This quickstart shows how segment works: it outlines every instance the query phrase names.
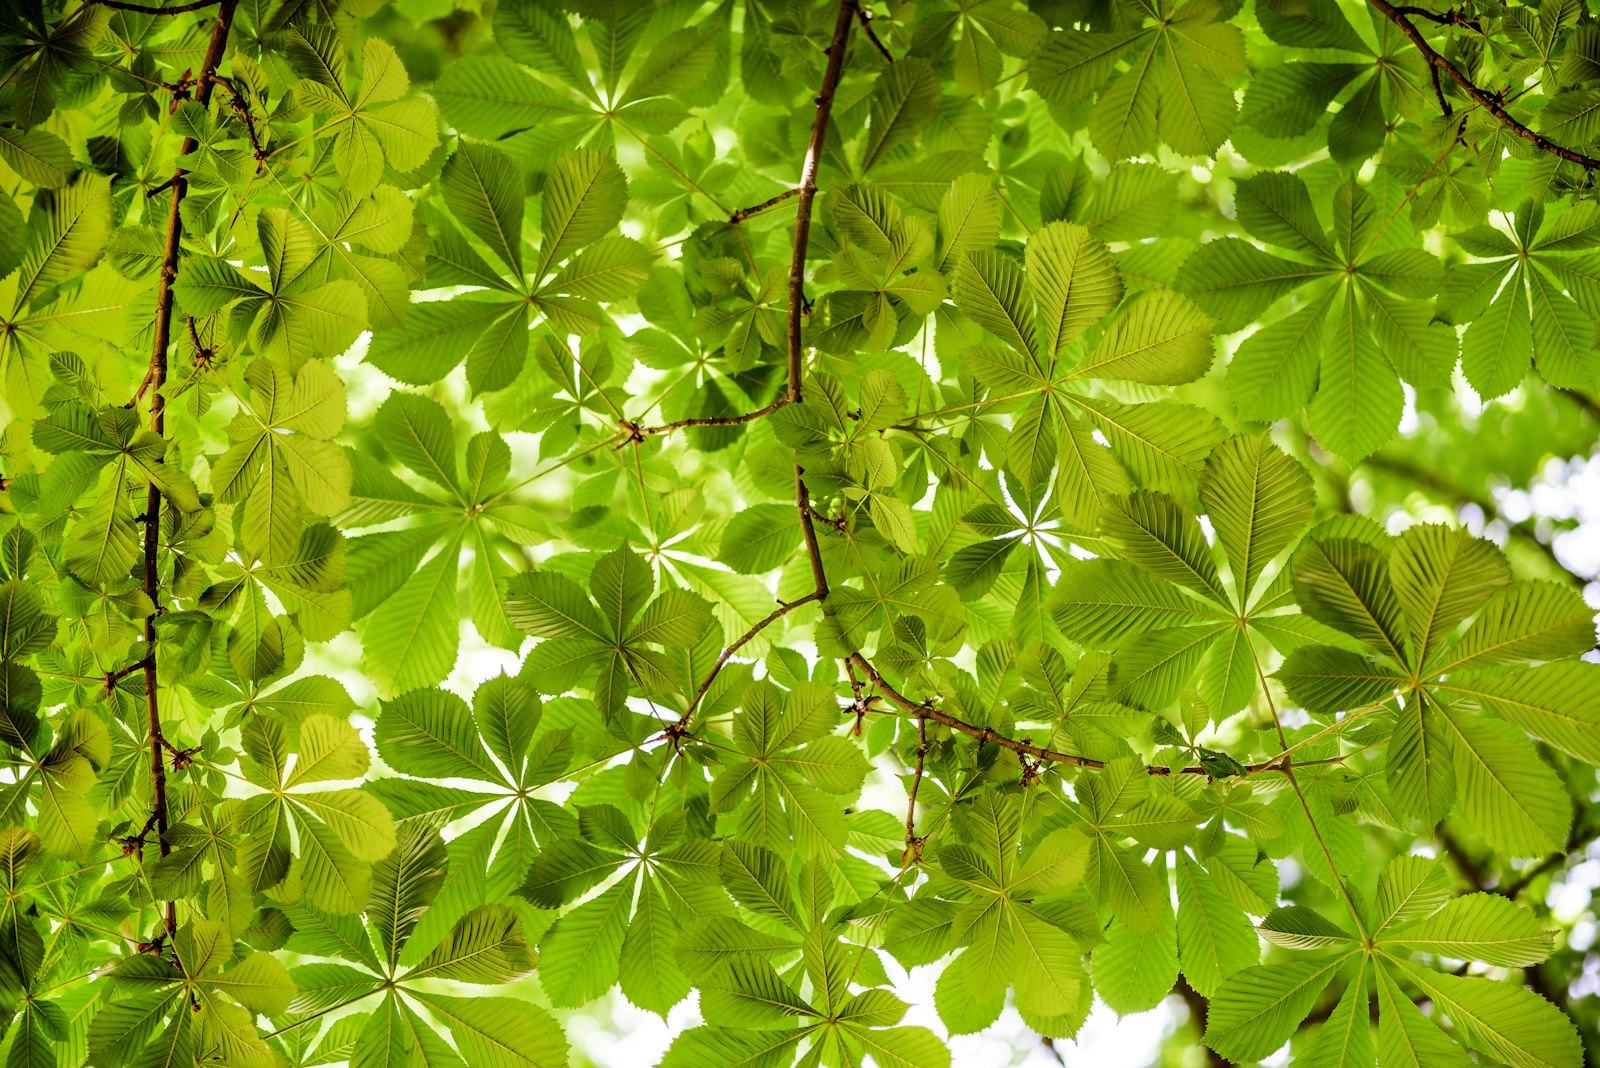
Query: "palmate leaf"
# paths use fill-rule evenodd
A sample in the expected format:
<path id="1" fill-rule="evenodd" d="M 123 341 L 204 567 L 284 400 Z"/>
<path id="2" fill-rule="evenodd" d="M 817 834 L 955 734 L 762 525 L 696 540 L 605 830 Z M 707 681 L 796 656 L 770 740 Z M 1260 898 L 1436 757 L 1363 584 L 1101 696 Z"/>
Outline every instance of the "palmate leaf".
<path id="1" fill-rule="evenodd" d="M 1095 33 L 1055 32 L 1028 64 L 1029 86 L 1056 106 L 1066 107 L 1099 93 L 1088 122 L 1095 147 L 1112 160 L 1135 154 L 1141 146 L 1159 139 L 1184 155 L 1207 155 L 1223 142 L 1236 119 L 1237 107 L 1225 83 L 1245 70 L 1243 40 L 1235 27 L 1216 23 L 1211 8 L 1176 11 L 1135 8 L 1126 12 L 1129 28 Z M 1138 29 L 1146 17 L 1161 19 L 1157 26 Z M 1120 60 L 1127 70 L 1116 74 Z"/>
<path id="2" fill-rule="evenodd" d="M 956 1034 L 1075 1036 L 1095 1003 L 1145 1013 L 1181 987 L 1193 1012 L 1160 1035 L 1156 1061 L 1192 1061 L 1205 1016 L 1215 1057 L 1346 1065 L 1574 1065 L 1593 1030 L 1569 899 L 1595 822 L 1585 785 L 1599 756 L 1593 612 L 1572 580 L 1600 354 L 1600 221 L 1580 158 L 1600 134 L 1600 35 L 1574 0 L 1455 12 L 1298 2 L 849 4 L 823 0 L 681 4 L 322 2 L 163 11 L 45 0 L 0 6 L 0 370 L 0 779 L 0 1005 L 16 1065 L 550 1066 L 584 1060 L 581 1030 L 617 1024 L 614 993 L 667 1022 L 666 1065 L 937 1066 L 966 1057 Z M 927 1012 L 880 954 L 929 973 Z"/>
<path id="3" fill-rule="evenodd" d="M 1265 1057 L 1287 1042 L 1339 968 L 1350 958 L 1349 954 L 1247 968 L 1225 981 L 1212 1000 L 1204 1041 L 1215 1051 L 1233 1060 L 1257 1060 Z"/>
<path id="4" fill-rule="evenodd" d="M 1394 219 L 1376 225 L 1372 193 L 1352 182 L 1339 187 L 1333 204 L 1334 232 L 1330 237 L 1298 175 L 1264 172 L 1242 183 L 1239 222 L 1253 236 L 1288 250 L 1291 258 L 1265 252 L 1241 239 L 1225 239 L 1202 246 L 1184 265 L 1178 285 L 1232 331 L 1264 315 L 1280 298 L 1303 287 L 1309 290 L 1303 305 L 1241 345 L 1229 370 L 1230 386 L 1250 417 L 1275 420 L 1307 403 L 1313 431 L 1335 451 L 1358 460 L 1392 437 L 1404 403 L 1397 376 L 1417 386 L 1442 385 L 1456 359 L 1456 344 L 1449 332 L 1429 323 L 1431 310 L 1420 301 L 1436 293 L 1439 266 Z"/>

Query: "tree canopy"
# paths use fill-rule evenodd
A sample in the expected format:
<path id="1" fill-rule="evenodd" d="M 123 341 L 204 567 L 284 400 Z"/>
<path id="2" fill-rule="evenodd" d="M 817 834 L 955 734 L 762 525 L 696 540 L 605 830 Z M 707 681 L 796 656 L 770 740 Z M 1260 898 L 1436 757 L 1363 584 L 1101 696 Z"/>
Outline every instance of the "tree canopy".
<path id="1" fill-rule="evenodd" d="M 11 0 L 0 21 L 0 1051 L 7 1067 L 550 1068 L 588 1063 L 564 1026 L 572 1010 L 617 997 L 654 1014 L 692 1005 L 660 1068 L 950 1068 L 949 1037 L 985 1031 L 1008 1009 L 1063 1049 L 1098 1001 L 1121 1015 L 1182 1003 L 1171 1063 L 1251 1064 L 1280 1053 L 1314 1067 L 1600 1064 L 1592 885 L 1568 877 L 1600 833 L 1600 675 L 1588 581 L 1552 543 L 1574 512 L 1528 507 L 1595 462 L 1600 399 L 1600 17 L 1577 0 L 1406 6 L 1369 0 Z M 906 1023 L 908 970 L 936 974 L 930 1027 Z"/>

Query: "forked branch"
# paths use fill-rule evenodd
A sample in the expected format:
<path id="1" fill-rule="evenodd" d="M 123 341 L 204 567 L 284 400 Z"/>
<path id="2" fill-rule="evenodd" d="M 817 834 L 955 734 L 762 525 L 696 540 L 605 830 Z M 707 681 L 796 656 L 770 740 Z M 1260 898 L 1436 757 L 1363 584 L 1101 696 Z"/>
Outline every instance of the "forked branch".
<path id="1" fill-rule="evenodd" d="M 1557 144 L 1523 124 L 1506 110 L 1501 95 L 1484 90 L 1432 46 L 1421 31 L 1410 21 L 1407 14 L 1419 14 L 1418 9 L 1397 7 L 1386 0 L 1369 0 L 1373 7 L 1397 26 L 1432 67 L 1460 87 L 1466 95 L 1508 130 L 1545 152 L 1582 167 L 1588 174 L 1600 168 L 1600 160 Z M 1466 21 L 1445 24 L 1470 25 Z M 1441 94 L 1441 104 L 1447 107 Z"/>
<path id="2" fill-rule="evenodd" d="M 786 390 L 775 401 L 756 411 L 728 417 L 691 418 L 651 427 L 625 420 L 620 424 L 633 444 L 642 443 L 647 437 L 692 427 L 721 427 L 742 425 L 761 418 L 802 399 L 804 368 L 803 332 L 806 312 L 810 309 L 804 295 L 804 274 L 809 248 L 809 231 L 817 189 L 816 180 L 835 95 L 841 78 L 851 27 L 862 11 L 857 0 L 841 0 L 833 36 L 825 52 L 827 60 L 798 186 L 751 208 L 730 213 L 730 223 L 737 225 L 750 215 L 790 199 L 796 199 L 795 235 L 787 286 L 789 304 L 786 337 Z M 818 587 L 826 596 L 825 584 Z"/>
<path id="3" fill-rule="evenodd" d="M 160 715 L 155 620 L 163 609 L 160 604 L 159 553 L 162 494 L 153 483 L 148 487 L 143 547 L 143 589 L 153 608 L 143 622 L 143 636 L 148 652 L 143 664 L 152 782 L 152 817 L 162 857 L 171 851 L 166 838 L 168 815 L 163 733 Z M 159 273 L 152 348 L 147 379 L 151 431 L 163 437 L 165 402 L 162 392 L 167 373 L 174 303 L 173 285 L 178 275 L 182 243 L 181 207 L 187 188 L 184 168 L 178 166 L 170 183 L 171 196 L 162 261 Z M 208 105 L 216 69 L 224 57 L 238 0 L 221 0 L 202 64 L 195 99 L 203 106 Z M 168 936 L 176 930 L 175 903 L 167 900 L 163 916 Z M 186 136 L 180 150 L 180 159 L 198 149 L 197 139 Z"/>

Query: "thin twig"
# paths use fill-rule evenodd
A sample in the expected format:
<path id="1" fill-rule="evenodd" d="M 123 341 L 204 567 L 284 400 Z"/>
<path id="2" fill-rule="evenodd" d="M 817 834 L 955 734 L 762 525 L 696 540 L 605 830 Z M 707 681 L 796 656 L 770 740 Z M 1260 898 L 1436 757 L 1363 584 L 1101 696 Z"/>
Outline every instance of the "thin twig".
<path id="1" fill-rule="evenodd" d="M 858 1 L 855 5 L 856 14 L 862 30 L 866 36 L 880 54 L 886 63 L 892 64 L 894 60 L 892 55 L 873 29 L 871 24 L 873 15 Z"/>
<path id="2" fill-rule="evenodd" d="M 850 660 L 891 703 L 907 714 L 928 719 L 979 740 L 980 745 L 992 742 L 1016 754 L 1050 762 L 1094 770 L 1104 769 L 1104 761 L 1085 756 L 1057 751 L 1004 735 L 988 727 L 980 727 L 946 713 L 930 702 L 917 703 L 899 692 L 885 680 L 860 652 L 851 654 Z M 1169 767 L 1155 765 L 1146 767 L 1148 774 L 1156 776 L 1179 774 L 1209 776 L 1209 772 L 1201 766 Z M 1268 760 L 1243 766 L 1247 774 L 1282 770 L 1284 753 Z"/>
<path id="3" fill-rule="evenodd" d="M 222 0 L 194 0 L 188 3 L 171 6 L 153 6 L 127 2 L 123 0 L 87 0 L 86 6 L 101 6 L 113 9 L 151 15 L 171 15 L 192 12 L 215 6 Z"/>
<path id="4" fill-rule="evenodd" d="M 804 371 L 803 318 L 809 307 L 804 296 L 804 272 L 808 254 L 810 225 L 817 188 L 816 179 L 834 98 L 842 73 L 850 29 L 860 10 L 857 0 L 841 0 L 833 37 L 826 51 L 828 58 L 798 186 L 766 204 L 742 210 L 748 214 L 782 200 L 795 199 L 797 203 L 795 234 L 788 283 L 789 309 L 787 319 L 787 388 L 783 395 L 759 410 L 734 416 L 687 419 L 652 427 L 623 420 L 620 424 L 628 436 L 626 442 L 639 445 L 646 437 L 691 427 L 739 426 L 769 415 L 788 404 L 801 402 Z M 742 221 L 741 211 L 729 213 L 731 223 Z M 827 596 L 824 582 L 817 587 Z"/>
<path id="5" fill-rule="evenodd" d="M 1529 128 L 1506 112 L 1499 94 L 1491 94 L 1478 86 L 1428 43 L 1424 35 L 1406 18 L 1406 12 L 1383 0 L 1369 0 L 1372 6 L 1397 26 L 1431 65 L 1454 82 L 1476 103 L 1485 109 L 1504 127 L 1543 151 L 1580 166 L 1588 173 L 1600 168 L 1600 160 L 1561 146 Z"/>
<path id="6" fill-rule="evenodd" d="M 1430 65 L 1431 84 L 1443 117 L 1450 119 L 1453 115 L 1453 108 L 1444 93 L 1438 67 Z"/>
<path id="7" fill-rule="evenodd" d="M 766 628 L 796 609 L 820 599 L 818 592 L 814 591 L 799 599 L 789 602 L 780 602 L 780 606 L 753 626 L 722 651 L 713 667 L 699 686 L 688 707 L 678 722 L 679 728 L 686 728 L 693 715 L 709 690 L 717 676 L 735 652 L 755 638 Z"/>
<path id="8" fill-rule="evenodd" d="M 107 694 L 111 693 L 122 679 L 135 673 L 144 671 L 148 667 L 149 655 L 139 660 L 122 668 L 106 673 L 104 680 L 104 687 Z"/>
<path id="9" fill-rule="evenodd" d="M 125 408 L 132 409 L 136 408 L 143 399 L 152 381 L 152 371 L 147 369 L 132 399 L 124 405 Z"/>
<path id="10" fill-rule="evenodd" d="M 1483 34 L 1481 23 L 1475 15 L 1466 15 L 1460 7 L 1443 13 L 1415 6 L 1403 6 L 1395 8 L 1399 13 L 1408 17 L 1419 17 L 1443 26 L 1456 26 L 1470 29 L 1478 33 Z"/>
<path id="11" fill-rule="evenodd" d="M 798 196 L 800 192 L 800 188 L 790 188 L 758 204 L 732 212 L 729 217 L 729 224 L 736 226 L 753 216 L 761 213 Z"/>
<path id="12" fill-rule="evenodd" d="M 254 118 L 243 96 L 233 81 L 229 78 L 213 73 L 208 76 L 208 80 L 212 83 L 221 85 L 228 90 L 230 106 L 243 122 L 257 164 L 256 173 L 260 173 L 266 164 L 268 157 L 259 138 Z"/>
<path id="13" fill-rule="evenodd" d="M 802 318 L 806 303 L 804 295 L 804 276 L 809 244 L 809 230 L 817 187 L 816 180 L 834 99 L 842 74 L 852 21 L 860 11 L 858 0 L 841 0 L 833 37 L 826 51 L 828 59 L 821 88 L 816 99 L 816 108 L 798 186 L 794 244 L 788 283 L 789 306 L 787 340 L 788 384 L 790 401 L 798 402 L 802 399 L 803 361 Z"/>
<path id="14" fill-rule="evenodd" d="M 143 639 L 151 652 L 143 664 L 153 793 L 152 812 L 161 856 L 167 856 L 171 849 L 166 840 L 167 822 L 166 769 L 163 753 L 164 740 L 160 716 L 155 621 L 161 610 L 159 565 L 161 490 L 152 483 L 147 492 L 147 515 L 143 543 L 143 589 L 153 608 L 143 623 Z M 162 264 L 159 275 L 151 359 L 149 364 L 150 428 L 157 436 L 164 436 L 164 398 L 161 391 L 166 379 L 174 301 L 173 286 L 178 274 L 182 242 L 181 205 L 187 189 L 181 166 L 174 173 Z M 209 102 L 213 74 L 223 58 L 238 0 L 222 0 L 203 60 L 195 99 L 203 106 Z M 169 937 L 177 928 L 174 901 L 165 902 L 165 925 Z M 197 139 L 186 136 L 179 151 L 180 159 L 198 149 Z"/>
<path id="15" fill-rule="evenodd" d="M 619 420 L 619 425 L 626 435 L 622 444 L 641 444 L 646 437 L 665 434 L 678 430 L 695 427 L 727 427 L 744 425 L 764 417 L 793 402 L 787 391 L 769 404 L 758 410 L 727 417 L 706 417 L 688 418 L 654 426 L 645 426 L 629 420 Z"/>
<path id="16" fill-rule="evenodd" d="M 803 478 L 804 469 L 797 464 L 794 469 L 796 488 L 796 507 L 809 563 L 819 600 L 825 601 L 830 591 L 829 583 L 823 562 L 809 503 L 809 493 Z"/>
<path id="17" fill-rule="evenodd" d="M 901 867 L 919 862 L 922 858 L 922 849 L 926 839 L 917 835 L 915 820 L 919 788 L 924 774 L 926 757 L 929 747 L 926 728 L 927 714 L 920 712 L 916 715 L 918 742 L 913 778 L 908 791 L 908 803 L 905 824 L 905 838 L 906 846 L 901 859 Z M 857 706 L 862 705 L 858 697 Z"/>

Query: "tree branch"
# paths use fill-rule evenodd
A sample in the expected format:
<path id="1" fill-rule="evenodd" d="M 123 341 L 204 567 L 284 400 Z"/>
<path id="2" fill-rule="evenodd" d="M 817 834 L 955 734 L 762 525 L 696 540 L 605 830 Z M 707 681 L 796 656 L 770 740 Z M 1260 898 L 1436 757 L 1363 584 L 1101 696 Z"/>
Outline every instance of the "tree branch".
<path id="1" fill-rule="evenodd" d="M 168 819 L 163 735 L 160 715 L 155 626 L 156 617 L 161 613 L 158 559 L 162 494 L 153 483 L 147 490 L 147 515 L 143 543 L 143 589 L 153 607 L 143 624 L 143 637 L 149 652 L 143 665 L 152 779 L 152 812 L 161 856 L 167 856 L 171 850 L 166 838 Z M 159 275 L 152 349 L 149 367 L 150 430 L 163 437 L 165 401 L 161 391 L 166 379 L 174 302 L 173 286 L 178 274 L 182 240 L 181 204 L 186 193 L 185 170 L 180 165 L 173 175 L 163 257 Z M 238 0 L 221 0 L 203 61 L 195 99 L 203 106 L 208 104 L 215 70 L 223 59 Z M 175 902 L 165 902 L 165 928 L 170 937 L 176 930 Z M 180 159 L 196 151 L 197 139 L 186 136 L 179 151 Z"/>
<path id="2" fill-rule="evenodd" d="M 243 96 L 232 79 L 213 73 L 206 77 L 210 83 L 219 84 L 228 90 L 230 107 L 240 118 L 245 126 L 247 137 L 257 164 L 256 173 L 260 173 L 269 158 L 259 138 L 254 118 Z"/>
<path id="3" fill-rule="evenodd" d="M 809 243 L 809 230 L 817 188 L 816 180 L 835 94 L 841 79 L 851 25 L 860 12 L 859 0 L 841 0 L 833 37 L 826 51 L 828 59 L 821 88 L 816 99 L 816 109 L 798 186 L 794 242 L 788 284 L 789 307 L 787 339 L 788 395 L 791 403 L 802 400 L 802 383 L 804 374 L 802 329 L 805 304 L 804 275 Z M 818 588 L 827 589 L 824 582 Z"/>
<path id="4" fill-rule="evenodd" d="M 687 728 L 689 722 L 717 676 L 734 653 L 759 635 L 762 630 L 796 609 L 819 600 L 821 595 L 814 591 L 799 599 L 791 602 L 780 602 L 780 606 L 754 625 L 722 651 L 713 667 L 696 691 L 687 709 L 677 722 L 680 730 Z"/>
<path id="5" fill-rule="evenodd" d="M 851 653 L 849 660 L 889 702 L 901 711 L 922 719 L 928 719 L 978 740 L 980 745 L 992 742 L 1020 756 L 1093 770 L 1104 769 L 1105 761 L 1037 746 L 1026 740 L 1013 739 L 990 728 L 977 726 L 944 712 L 929 701 L 917 703 L 899 692 L 885 680 L 861 653 Z M 1169 767 L 1154 765 L 1146 767 L 1147 774 L 1155 776 L 1178 774 L 1209 776 L 1209 772 L 1200 766 Z M 1242 766 L 1247 774 L 1284 770 L 1283 758 L 1288 754 L 1280 754 L 1265 761 Z"/>
<path id="6" fill-rule="evenodd" d="M 1427 42 L 1423 34 L 1407 19 L 1407 14 L 1418 14 L 1416 9 L 1401 9 L 1383 0 L 1369 0 L 1372 6 L 1397 26 L 1419 51 L 1428 63 L 1459 86 L 1475 103 L 1482 107 L 1504 127 L 1543 151 L 1580 166 L 1589 174 L 1600 167 L 1600 160 L 1558 145 L 1528 127 L 1510 115 L 1503 105 L 1499 94 L 1492 94 L 1479 87 Z"/>
<path id="7" fill-rule="evenodd" d="M 1410 482 L 1422 489 L 1443 498 L 1453 509 L 1469 504 L 1479 509 L 1487 519 L 1499 516 L 1499 507 L 1493 499 L 1475 494 L 1451 484 L 1434 472 L 1419 467 L 1406 461 L 1379 453 L 1368 457 L 1360 465 Z M 1552 544 L 1542 541 L 1524 525 L 1507 522 L 1508 535 L 1521 540 L 1547 558 L 1553 567 L 1580 587 L 1586 584 L 1585 578 L 1569 570 L 1559 559 Z"/>
<path id="8" fill-rule="evenodd" d="M 1198 1035 L 1203 1036 L 1207 1026 L 1209 1010 L 1209 1001 L 1192 987 L 1184 976 L 1180 975 L 1173 990 L 1185 1001 Z M 1226 1068 L 1229 1062 L 1214 1050 L 1202 1043 L 1201 1047 L 1206 1051 L 1206 1064 L 1212 1068 Z"/>
<path id="9" fill-rule="evenodd" d="M 646 426 L 624 419 L 619 421 L 619 425 L 626 435 L 624 443 L 640 444 L 648 437 L 665 434 L 677 430 L 695 427 L 726 427 L 744 425 L 764 417 L 793 402 L 787 391 L 771 403 L 758 410 L 733 416 L 688 418 L 660 425 Z"/>
<path id="10" fill-rule="evenodd" d="M 762 409 L 729 417 L 690 418 L 656 426 L 645 426 L 626 420 L 619 421 L 629 443 L 640 444 L 647 437 L 692 427 L 715 427 L 738 426 L 754 421 L 801 400 L 804 371 L 803 316 L 808 309 L 804 295 L 804 276 L 809 244 L 809 230 L 817 188 L 816 179 L 835 94 L 841 78 L 851 25 L 861 11 L 858 0 L 841 0 L 833 36 L 825 52 L 828 58 L 798 186 L 753 207 L 729 213 L 730 224 L 737 225 L 751 215 L 788 199 L 797 199 L 794 243 L 788 282 L 789 309 L 787 327 L 786 392 Z M 822 580 L 817 587 L 826 598 L 826 583 Z"/>
<path id="11" fill-rule="evenodd" d="M 873 29 L 871 24 L 872 16 L 865 6 L 857 2 L 855 6 L 857 17 L 863 32 L 882 57 L 886 63 L 892 64 L 894 60 L 892 55 Z"/>
<path id="12" fill-rule="evenodd" d="M 905 838 L 906 846 L 901 859 L 902 867 L 919 862 L 922 858 L 922 848 L 927 836 L 918 837 L 915 820 L 919 789 L 925 770 L 926 757 L 929 747 L 926 728 L 927 716 L 924 712 L 918 712 L 916 716 L 918 743 L 912 781 L 908 791 L 908 802 L 905 823 Z M 864 713 L 867 709 L 867 704 L 858 698 L 856 703 L 859 710 Z"/>
<path id="13" fill-rule="evenodd" d="M 100 6 L 112 9 L 152 15 L 171 15 L 192 12 L 218 5 L 222 0 L 193 0 L 193 2 L 170 6 L 153 6 L 115 0 L 88 0 L 87 6 Z"/>
<path id="14" fill-rule="evenodd" d="M 1481 34 L 1482 30 L 1481 24 L 1476 16 L 1466 15 L 1460 7 L 1443 13 L 1415 6 L 1401 6 L 1396 8 L 1397 12 L 1407 17 L 1419 17 L 1442 26 L 1456 26 L 1470 29 Z"/>
<path id="15" fill-rule="evenodd" d="M 739 209 L 731 213 L 728 220 L 730 225 L 737 226 L 747 219 L 798 196 L 800 192 L 800 188 L 790 188 L 758 204 L 745 208 Z"/>

